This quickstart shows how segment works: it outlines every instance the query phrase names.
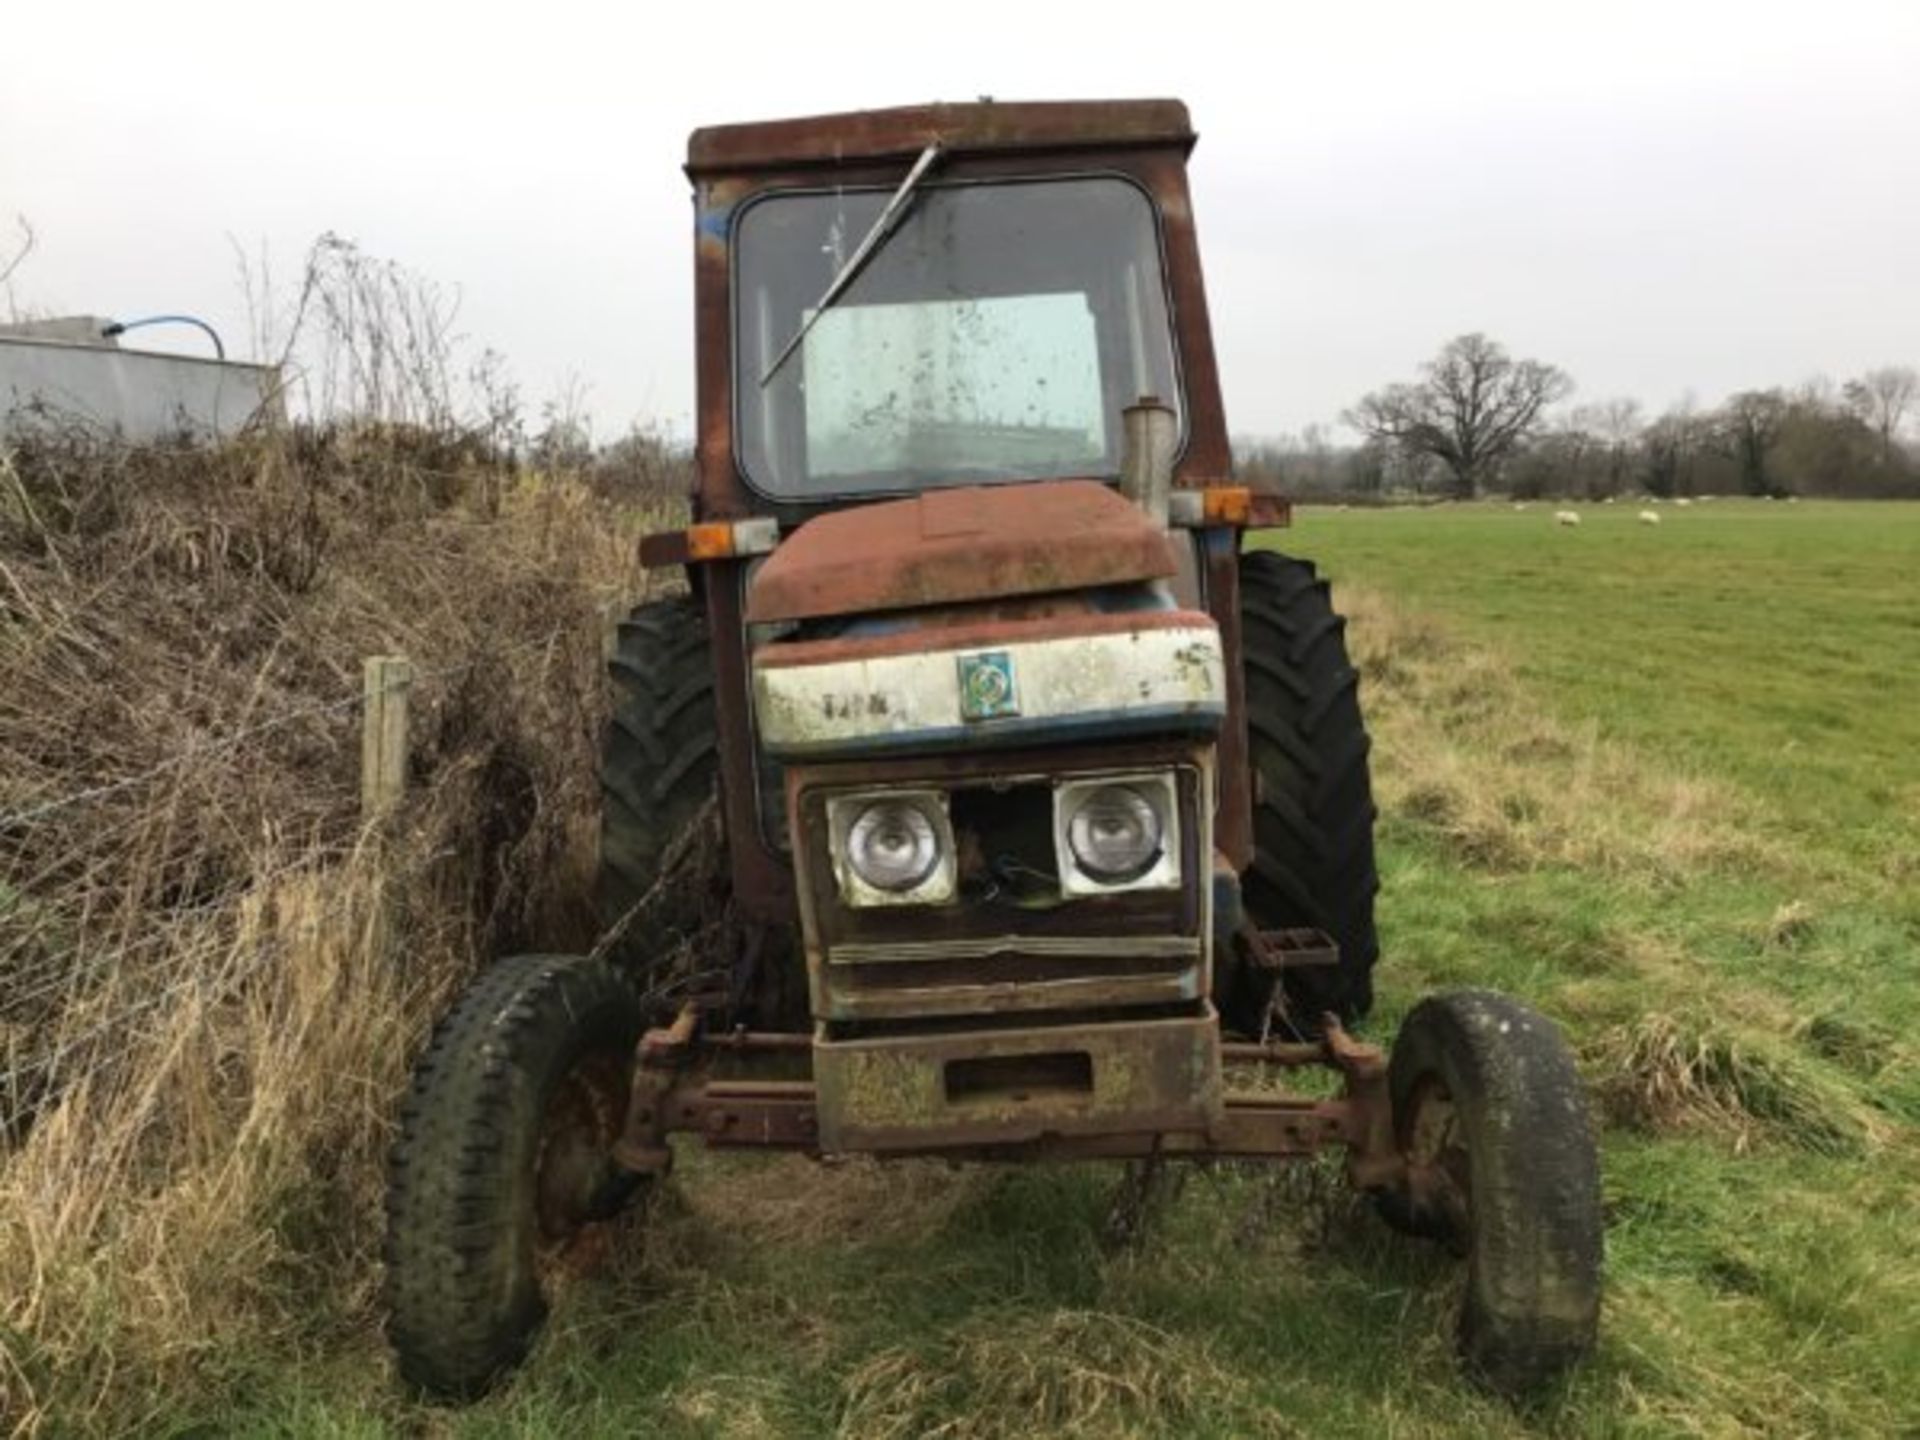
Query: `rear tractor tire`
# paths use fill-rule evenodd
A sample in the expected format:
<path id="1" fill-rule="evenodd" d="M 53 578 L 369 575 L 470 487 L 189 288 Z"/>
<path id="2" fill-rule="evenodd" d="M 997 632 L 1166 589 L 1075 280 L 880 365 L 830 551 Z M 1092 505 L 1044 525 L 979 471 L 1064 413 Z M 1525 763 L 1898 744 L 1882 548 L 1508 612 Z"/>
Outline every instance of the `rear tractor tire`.
<path id="1" fill-rule="evenodd" d="M 705 615 L 696 598 L 681 596 L 637 606 L 619 627 L 617 646 L 608 663 L 614 693 L 601 756 L 601 850 L 595 898 L 603 931 L 620 931 L 607 953 L 644 982 L 657 979 L 649 972 L 676 939 L 694 934 L 716 907 L 711 885 L 682 882 L 693 877 L 666 873 L 689 858 L 687 852 L 717 793 L 719 763 L 713 665 Z"/>
<path id="2" fill-rule="evenodd" d="M 1468 1274 L 1457 1339 L 1468 1373 L 1491 1389 L 1516 1399 L 1530 1397 L 1555 1382 L 1591 1351 L 1596 1337 L 1601 1294 L 1603 1235 L 1599 1161 L 1590 1115 L 1570 1051 L 1555 1025 L 1528 1007 L 1495 992 L 1472 990 L 1430 996 L 1409 1013 L 1392 1047 L 1388 1078 L 1398 1148 L 1409 1164 L 1404 1182 L 1375 1196 L 1383 1219 L 1404 1232 L 1440 1241 L 1467 1258 Z"/>
<path id="3" fill-rule="evenodd" d="M 1374 808 L 1368 759 L 1370 743 L 1359 705 L 1358 676 L 1347 655 L 1344 619 L 1332 607 L 1329 588 L 1310 563 L 1267 550 L 1240 556 L 1241 641 L 1256 854 L 1243 879 L 1243 904 L 1248 921 L 1262 930 L 1305 927 L 1326 932 L 1338 947 L 1338 965 L 1283 971 L 1284 995 L 1291 1024 L 1302 1033 L 1315 1030 L 1325 1012 L 1350 1022 L 1366 1015 L 1372 1004 L 1372 973 L 1379 951 L 1375 922 Z M 1218 997 L 1228 1027 L 1245 1035 L 1265 1029 L 1271 988 L 1241 956 Z"/>
<path id="4" fill-rule="evenodd" d="M 634 1052 L 642 1027 L 640 1002 L 628 982 L 604 962 L 583 957 L 519 956 L 500 961 L 471 986 L 440 1025 L 416 1066 L 390 1161 L 385 1259 L 387 1330 L 403 1380 L 428 1396 L 455 1400 L 476 1397 L 525 1357 L 560 1279 L 587 1266 L 604 1222 L 635 1196 L 642 1178 L 615 1166 L 611 1151 L 624 1126 Z"/>

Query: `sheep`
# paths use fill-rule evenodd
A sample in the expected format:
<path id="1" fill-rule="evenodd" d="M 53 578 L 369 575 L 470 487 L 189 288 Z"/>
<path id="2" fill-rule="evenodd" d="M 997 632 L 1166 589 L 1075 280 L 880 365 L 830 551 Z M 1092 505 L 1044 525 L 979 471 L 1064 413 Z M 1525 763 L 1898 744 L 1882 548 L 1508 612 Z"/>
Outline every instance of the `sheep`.
<path id="1" fill-rule="evenodd" d="M 1641 510 L 1637 517 L 1639 523 L 1646 525 L 1657 525 L 1661 523 L 1661 517 L 1658 512 L 1650 510 Z"/>
<path id="2" fill-rule="evenodd" d="M 1513 502 L 1512 509 L 1516 512 L 1521 512 L 1528 509 L 1528 503 L 1523 501 Z"/>
<path id="3" fill-rule="evenodd" d="M 1579 513 L 1572 511 L 1562 510 L 1554 512 L 1554 522 L 1560 526 L 1578 526 L 1582 522 Z"/>
<path id="4" fill-rule="evenodd" d="M 1673 502 L 1675 506 L 1684 508 L 1689 506 L 1693 503 L 1688 497 L 1676 497 Z"/>

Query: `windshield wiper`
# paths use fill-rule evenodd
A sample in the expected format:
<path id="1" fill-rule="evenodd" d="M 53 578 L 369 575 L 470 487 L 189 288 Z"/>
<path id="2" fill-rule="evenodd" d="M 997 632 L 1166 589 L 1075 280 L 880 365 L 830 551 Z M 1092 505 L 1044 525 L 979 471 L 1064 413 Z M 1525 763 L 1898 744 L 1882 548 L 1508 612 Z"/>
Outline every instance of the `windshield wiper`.
<path id="1" fill-rule="evenodd" d="M 924 175 L 940 155 L 940 146 L 934 142 L 923 150 L 900 186 L 894 193 L 853 254 L 834 277 L 812 311 L 805 318 L 797 331 L 779 352 L 760 379 L 760 386 L 764 388 L 801 344 L 814 324 L 835 302 L 882 246 L 905 211 Z"/>

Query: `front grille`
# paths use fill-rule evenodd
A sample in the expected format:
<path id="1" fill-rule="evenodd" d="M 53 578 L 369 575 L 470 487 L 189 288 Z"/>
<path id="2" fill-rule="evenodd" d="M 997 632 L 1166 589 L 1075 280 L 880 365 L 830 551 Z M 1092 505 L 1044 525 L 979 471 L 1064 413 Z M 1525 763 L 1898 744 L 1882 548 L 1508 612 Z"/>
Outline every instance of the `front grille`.
<path id="1" fill-rule="evenodd" d="M 1205 769 L 1189 752 L 1138 768 L 1171 769 L 1176 778 L 1182 884 L 1175 890 L 1145 890 L 1070 898 L 1062 895 L 1053 839 L 1053 775 L 975 776 L 888 774 L 885 783 L 945 790 L 958 862 L 954 901 L 941 905 L 857 907 L 843 903 L 828 860 L 826 798 L 831 792 L 872 788 L 864 776 L 841 781 L 839 767 L 823 767 L 802 779 L 803 883 L 809 892 L 808 944 L 815 1015 L 832 1026 L 863 1028 L 944 1017 L 1012 1018 L 1036 1013 L 1184 1009 L 1203 1003 L 1208 991 L 1204 884 L 1211 817 Z"/>

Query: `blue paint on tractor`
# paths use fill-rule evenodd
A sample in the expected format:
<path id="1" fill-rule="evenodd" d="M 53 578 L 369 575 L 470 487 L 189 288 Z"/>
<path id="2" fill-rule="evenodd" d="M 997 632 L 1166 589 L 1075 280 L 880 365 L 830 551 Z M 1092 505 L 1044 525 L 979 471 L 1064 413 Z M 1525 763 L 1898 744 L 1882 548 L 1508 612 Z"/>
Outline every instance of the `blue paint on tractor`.
<path id="1" fill-rule="evenodd" d="M 817 759 L 962 749 L 1009 748 L 1024 744 L 1082 742 L 1166 735 L 1216 736 L 1224 720 L 1224 702 L 1214 701 L 1145 706 L 1130 710 L 1103 710 L 1056 717 L 1007 717 L 972 722 L 964 727 L 936 727 L 764 748 L 783 759 Z"/>

